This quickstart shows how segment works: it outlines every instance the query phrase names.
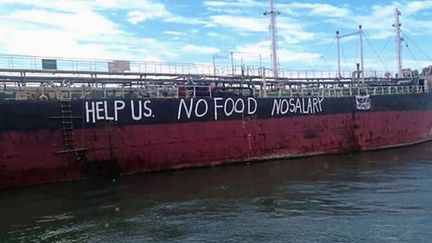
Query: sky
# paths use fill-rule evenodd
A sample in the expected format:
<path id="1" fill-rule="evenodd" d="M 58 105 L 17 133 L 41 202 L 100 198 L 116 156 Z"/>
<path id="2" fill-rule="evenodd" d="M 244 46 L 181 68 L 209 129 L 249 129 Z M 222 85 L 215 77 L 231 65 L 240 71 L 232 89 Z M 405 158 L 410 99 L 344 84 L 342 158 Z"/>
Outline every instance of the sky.
<path id="1" fill-rule="evenodd" d="M 0 54 L 77 58 L 105 59 L 185 63 L 211 63 L 214 58 L 216 65 L 229 65 L 231 52 L 236 66 L 237 64 L 270 66 L 269 17 L 262 14 L 269 8 L 267 0 L 53 0 L 0 0 Z M 363 25 L 364 35 L 364 50 L 365 70 L 396 71 L 395 31 L 393 27 L 395 7 L 399 8 L 402 13 L 401 18 L 404 41 L 403 46 L 403 66 L 415 69 L 420 69 L 432 63 L 432 50 L 430 43 L 432 39 L 432 1 L 389 1 L 385 0 L 339 1 L 319 1 L 309 0 L 301 1 L 275 0 L 275 5 L 280 14 L 277 18 L 279 63 L 281 68 L 293 70 L 337 70 L 336 42 L 335 33 L 338 29 L 342 35 L 356 32 L 359 24 Z M 360 45 L 358 36 L 354 35 L 341 41 L 341 61 L 342 69 L 351 70 L 355 68 L 355 63 L 360 62 Z"/>

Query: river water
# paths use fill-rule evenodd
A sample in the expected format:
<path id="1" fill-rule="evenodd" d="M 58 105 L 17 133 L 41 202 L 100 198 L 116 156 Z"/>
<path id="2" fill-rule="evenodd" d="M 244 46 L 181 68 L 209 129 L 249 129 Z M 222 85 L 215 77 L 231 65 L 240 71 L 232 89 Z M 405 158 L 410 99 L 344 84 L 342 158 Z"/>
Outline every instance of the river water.
<path id="1" fill-rule="evenodd" d="M 403 148 L 350 155 L 328 156 L 272 161 L 261 163 L 184 170 L 124 177 L 114 181 L 86 181 L 54 184 L 15 189 L 0 190 L 0 241 L 37 242 L 43 241 L 56 242 L 252 242 L 289 242 L 320 241 L 324 242 L 357 241 L 377 242 L 402 241 L 430 242 L 432 236 L 432 143 Z"/>

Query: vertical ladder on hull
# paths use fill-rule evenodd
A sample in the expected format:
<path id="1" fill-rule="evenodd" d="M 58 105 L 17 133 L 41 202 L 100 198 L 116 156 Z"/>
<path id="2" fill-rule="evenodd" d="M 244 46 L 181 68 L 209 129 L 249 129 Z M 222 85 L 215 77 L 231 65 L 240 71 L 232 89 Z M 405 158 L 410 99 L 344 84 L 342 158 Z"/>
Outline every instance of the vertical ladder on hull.
<path id="1" fill-rule="evenodd" d="M 64 145 L 66 150 L 73 150 L 75 147 L 73 136 L 74 135 L 73 130 L 72 112 L 70 99 L 61 99 L 60 101 L 61 113 L 61 117 L 62 133 Z"/>
<path id="2" fill-rule="evenodd" d="M 75 143 L 74 136 L 74 132 L 73 121 L 74 117 L 72 115 L 72 106 L 70 98 L 60 98 L 61 118 L 60 116 L 61 122 L 61 127 L 63 140 L 64 150 L 56 152 L 59 154 L 69 154 L 68 158 L 71 162 L 78 163 L 83 159 L 86 148 L 76 148 Z"/>

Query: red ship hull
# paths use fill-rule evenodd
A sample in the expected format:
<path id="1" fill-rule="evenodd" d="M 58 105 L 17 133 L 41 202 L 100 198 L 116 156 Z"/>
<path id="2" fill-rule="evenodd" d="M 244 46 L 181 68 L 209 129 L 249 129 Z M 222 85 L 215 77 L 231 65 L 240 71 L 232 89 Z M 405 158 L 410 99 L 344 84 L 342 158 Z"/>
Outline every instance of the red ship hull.
<path id="1" fill-rule="evenodd" d="M 62 130 L 12 131 L 2 132 L 0 142 L 1 153 L 0 158 L 0 187 L 20 186 L 60 181 L 67 181 L 102 176 L 107 176 L 192 167 L 206 166 L 229 163 L 304 156 L 341 153 L 395 147 L 429 141 L 432 137 L 432 111 L 426 110 L 416 111 L 392 111 L 358 112 L 281 118 L 261 119 L 229 120 L 164 124 L 111 126 L 75 129 L 74 137 L 77 147 L 87 148 L 84 161 L 74 163 L 69 160 L 67 154 L 59 153 L 63 148 Z"/>

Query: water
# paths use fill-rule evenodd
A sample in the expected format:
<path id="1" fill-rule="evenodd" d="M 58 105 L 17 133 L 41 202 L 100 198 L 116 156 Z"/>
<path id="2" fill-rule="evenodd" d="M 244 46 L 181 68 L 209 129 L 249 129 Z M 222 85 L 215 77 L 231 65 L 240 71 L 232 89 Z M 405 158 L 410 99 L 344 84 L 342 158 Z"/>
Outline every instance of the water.
<path id="1" fill-rule="evenodd" d="M 37 242 L 43 241 L 56 242 L 251 242 L 363 241 L 372 242 L 406 241 L 429 242 L 432 236 L 432 143 L 398 149 L 339 156 L 327 156 L 299 159 L 272 161 L 254 164 L 183 170 L 170 172 L 124 177 L 116 181 L 98 181 L 75 182 L 14 189 L 0 190 L 0 241 Z"/>

